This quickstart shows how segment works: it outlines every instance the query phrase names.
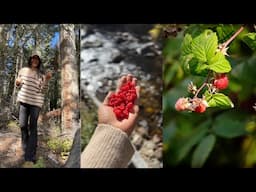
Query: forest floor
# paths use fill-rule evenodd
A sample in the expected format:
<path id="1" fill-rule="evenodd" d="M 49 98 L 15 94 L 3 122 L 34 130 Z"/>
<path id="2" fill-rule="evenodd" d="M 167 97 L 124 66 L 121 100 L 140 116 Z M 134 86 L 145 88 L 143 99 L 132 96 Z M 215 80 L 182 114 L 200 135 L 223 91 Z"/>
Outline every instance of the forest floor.
<path id="1" fill-rule="evenodd" d="M 46 121 L 42 121 L 42 116 L 40 116 L 38 124 L 38 138 L 37 157 L 37 161 L 31 168 L 59 168 L 63 167 L 68 156 L 68 150 L 62 150 L 69 148 L 72 143 L 65 139 L 65 134 L 59 134 L 59 130 L 58 122 L 54 119 L 49 119 Z M 5 122 L 1 119 L 0 136 L 0 168 L 22 168 L 24 163 L 24 153 L 21 146 L 21 134 L 19 126 L 17 120 L 12 119 Z"/>

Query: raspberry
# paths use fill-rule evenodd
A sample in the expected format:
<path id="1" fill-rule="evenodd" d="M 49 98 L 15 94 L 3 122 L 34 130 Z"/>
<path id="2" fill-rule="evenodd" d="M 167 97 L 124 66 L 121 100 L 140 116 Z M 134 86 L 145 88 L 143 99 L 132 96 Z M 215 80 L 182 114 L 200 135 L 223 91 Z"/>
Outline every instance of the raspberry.
<path id="1" fill-rule="evenodd" d="M 179 98 L 176 103 L 175 105 L 175 109 L 178 111 L 183 111 L 187 109 L 188 99 L 186 98 Z"/>
<path id="2" fill-rule="evenodd" d="M 214 83 L 213 83 L 216 88 L 221 89 L 219 90 L 226 89 L 228 86 L 229 82 L 228 77 L 224 74 L 222 74 L 218 76 L 214 81 Z"/>
<path id="3" fill-rule="evenodd" d="M 135 84 L 130 81 L 126 82 L 128 83 L 123 84 L 120 88 L 120 90 L 116 93 L 111 94 L 109 99 L 108 106 L 113 107 L 113 111 L 115 114 L 117 119 L 119 120 L 128 119 L 129 115 L 129 112 L 132 112 L 135 100 L 137 99 L 136 89 L 135 88 Z"/>
<path id="4" fill-rule="evenodd" d="M 195 112 L 200 113 L 202 113 L 206 111 L 206 106 L 202 103 L 201 103 L 195 108 Z"/>

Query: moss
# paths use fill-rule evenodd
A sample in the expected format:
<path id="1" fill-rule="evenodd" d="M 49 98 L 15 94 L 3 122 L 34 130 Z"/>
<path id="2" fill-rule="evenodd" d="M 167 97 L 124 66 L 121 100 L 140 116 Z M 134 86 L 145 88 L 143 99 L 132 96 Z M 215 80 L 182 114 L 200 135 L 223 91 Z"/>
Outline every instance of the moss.
<path id="1" fill-rule="evenodd" d="M 44 157 L 39 157 L 37 161 L 33 166 L 33 168 L 45 168 L 46 166 L 45 167 L 45 162 L 43 158 Z"/>
<path id="2" fill-rule="evenodd" d="M 97 110 L 96 112 L 97 107 L 95 106 L 89 106 L 94 104 L 93 103 L 92 101 L 83 101 L 80 106 L 81 106 L 80 110 L 81 118 L 81 150 L 83 150 L 88 143 L 97 125 Z"/>
<path id="3" fill-rule="evenodd" d="M 62 139 L 64 138 L 56 138 L 48 140 L 47 144 L 48 146 L 54 153 L 59 154 L 63 153 L 63 152 L 67 153 L 70 152 L 72 146 L 72 142 L 71 139 L 66 138 Z"/>

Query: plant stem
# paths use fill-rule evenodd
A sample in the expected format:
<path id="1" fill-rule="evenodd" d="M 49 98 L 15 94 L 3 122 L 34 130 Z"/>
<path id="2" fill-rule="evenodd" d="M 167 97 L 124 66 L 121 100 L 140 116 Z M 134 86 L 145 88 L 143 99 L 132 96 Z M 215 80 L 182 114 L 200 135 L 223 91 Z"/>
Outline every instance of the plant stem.
<path id="1" fill-rule="evenodd" d="M 207 84 L 209 80 L 210 76 L 210 72 L 211 73 L 209 70 L 207 77 L 205 81 L 197 91 L 194 97 L 195 99 L 199 93 Z"/>
<path id="2" fill-rule="evenodd" d="M 244 26 L 242 26 L 236 31 L 237 32 L 233 34 L 232 37 L 231 37 L 225 42 L 221 45 L 221 47 L 220 51 L 224 50 L 228 45 L 229 43 L 230 45 L 231 41 L 233 41 L 235 37 L 239 35 L 242 31 L 244 28 Z"/>

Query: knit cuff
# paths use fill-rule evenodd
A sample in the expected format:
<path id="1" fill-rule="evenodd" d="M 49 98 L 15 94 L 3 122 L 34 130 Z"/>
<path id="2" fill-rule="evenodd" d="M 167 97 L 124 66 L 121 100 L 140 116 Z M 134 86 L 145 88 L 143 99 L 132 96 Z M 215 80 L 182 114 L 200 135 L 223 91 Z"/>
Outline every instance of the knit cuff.
<path id="1" fill-rule="evenodd" d="M 81 167 L 84 168 L 126 168 L 133 155 L 135 150 L 134 150 L 133 146 L 130 141 L 127 134 L 121 130 L 110 125 L 104 124 L 99 124 L 96 129 L 89 143 L 86 147 L 81 156 Z"/>

